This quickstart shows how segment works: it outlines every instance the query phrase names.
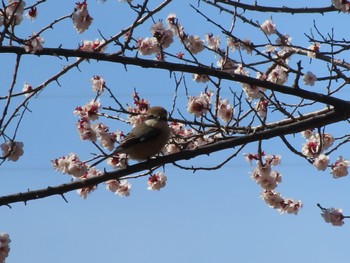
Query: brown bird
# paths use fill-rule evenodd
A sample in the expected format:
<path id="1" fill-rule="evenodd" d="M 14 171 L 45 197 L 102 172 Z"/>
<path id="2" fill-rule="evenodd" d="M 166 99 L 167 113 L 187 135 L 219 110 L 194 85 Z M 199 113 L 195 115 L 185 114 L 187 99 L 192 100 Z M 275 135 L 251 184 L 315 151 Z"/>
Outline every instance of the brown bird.
<path id="1" fill-rule="evenodd" d="M 126 153 L 129 158 L 136 160 L 146 160 L 160 152 L 167 142 L 169 138 L 170 134 L 170 129 L 167 122 L 167 112 L 163 107 L 155 106 L 148 109 L 145 120 L 134 127 L 122 140 L 119 145 L 114 152 L 114 154 L 119 153 Z"/>

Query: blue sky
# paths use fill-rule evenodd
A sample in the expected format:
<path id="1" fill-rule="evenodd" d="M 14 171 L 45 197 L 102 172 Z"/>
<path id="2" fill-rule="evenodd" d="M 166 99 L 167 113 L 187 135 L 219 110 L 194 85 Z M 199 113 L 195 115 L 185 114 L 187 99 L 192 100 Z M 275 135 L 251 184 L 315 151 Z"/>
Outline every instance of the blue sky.
<path id="1" fill-rule="evenodd" d="M 168 178 L 167 186 L 158 192 L 147 191 L 146 178 L 131 180 L 132 192 L 130 197 L 122 198 L 106 191 L 102 184 L 84 201 L 74 192 L 66 194 L 67 204 L 59 195 L 40 200 L 14 204 L 11 209 L 0 207 L 0 232 L 8 232 L 12 240 L 10 255 L 7 262 L 52 262 L 129 262 L 207 263 L 218 262 L 345 262 L 348 254 L 345 245 L 350 241 L 348 221 L 340 228 L 325 224 L 315 203 L 320 203 L 327 207 L 342 207 L 346 215 L 349 205 L 348 178 L 334 180 L 328 172 L 318 172 L 306 162 L 290 153 L 279 141 L 274 139 L 264 143 L 265 153 L 282 154 L 282 165 L 275 167 L 282 175 L 282 182 L 277 189 L 284 196 L 302 200 L 304 205 L 298 216 L 282 215 L 267 206 L 259 197 L 260 189 L 250 178 L 249 172 L 254 168 L 246 162 L 241 154 L 219 171 L 190 173 L 167 164 L 165 171 Z M 154 105 L 160 104 L 166 107 L 172 103 L 174 80 L 169 78 L 169 72 L 128 66 L 126 72 L 122 65 L 90 61 L 81 65 L 59 80 L 60 86 L 53 82 L 37 99 L 31 102 L 17 138 L 25 143 L 25 155 L 16 163 L 5 163 L 0 168 L 1 195 L 51 186 L 71 181 L 69 177 L 53 171 L 49 161 L 74 151 L 83 159 L 89 158 L 94 149 L 89 143 L 80 141 L 75 128 L 77 117 L 73 115 L 74 108 L 87 102 L 94 97 L 89 80 L 93 75 L 102 75 L 117 97 L 125 103 L 132 103 L 131 94 L 134 87 Z M 76 48 L 81 40 L 99 38 L 98 28 L 106 38 L 113 35 L 132 21 L 126 4 L 111 0 L 103 4 L 89 0 L 89 10 L 94 19 L 91 29 L 78 36 L 68 19 L 44 34 L 45 47 L 56 47 L 62 43 L 64 48 Z M 307 18 L 301 15 L 258 14 L 247 12 L 247 17 L 263 22 L 272 15 L 279 30 L 292 36 L 293 42 L 307 47 L 308 43 L 303 34 L 311 29 L 314 18 L 325 33 L 335 26 L 337 36 L 346 38 L 348 33 L 344 25 L 349 17 L 343 14 L 314 15 Z M 22 89 L 24 81 L 36 86 L 61 69 L 68 61 L 58 58 L 25 56 L 16 85 L 18 91 Z M 219 31 L 210 26 L 188 6 L 189 2 L 195 5 L 197 1 L 177 1 L 155 16 L 155 20 L 164 19 L 170 13 L 176 13 L 188 32 L 197 34 L 204 38 L 204 34 L 212 32 L 216 35 Z M 39 17 L 35 22 L 24 21 L 18 29 L 19 34 L 27 36 L 39 29 L 53 18 L 65 15 L 72 11 L 75 1 L 50 1 L 39 8 Z M 1 54 L 0 63 L 0 82 L 5 88 L 13 72 L 13 56 Z M 208 166 L 216 164 L 227 156 L 227 151 L 189 161 L 199 166 Z M 193 83 L 189 74 L 186 81 L 191 95 L 198 95 L 206 86 Z M 257 38 L 256 32 L 242 24 L 237 35 L 243 38 Z M 209 8 L 202 8 L 226 27 L 230 22 L 228 18 Z M 150 20 L 135 36 L 149 37 Z M 290 5 L 289 1 L 260 1 L 269 4 Z M 242 153 L 256 152 L 256 144 L 245 147 Z M 203 61 L 216 61 L 212 55 L 202 55 Z M 312 64 L 304 64 L 305 68 L 323 71 Z M 339 151 L 346 158 L 350 158 L 346 147 Z M 324 86 L 314 86 L 313 91 L 324 92 Z M 340 135 L 344 128 L 337 126 L 332 130 Z M 119 123 L 110 123 L 111 128 L 120 130 Z M 331 1 L 317 1 L 320 6 L 327 6 Z M 301 146 L 303 140 L 296 135 L 294 141 Z M 298 1 L 298 5 L 307 5 L 309 1 Z M 101 102 L 109 101 L 106 95 L 101 97 Z M 238 84 L 230 83 L 229 87 L 240 88 Z M 179 106 L 184 106 L 187 100 L 183 99 Z M 184 98 L 184 89 L 179 94 Z M 113 53 L 113 47 L 106 50 Z"/>

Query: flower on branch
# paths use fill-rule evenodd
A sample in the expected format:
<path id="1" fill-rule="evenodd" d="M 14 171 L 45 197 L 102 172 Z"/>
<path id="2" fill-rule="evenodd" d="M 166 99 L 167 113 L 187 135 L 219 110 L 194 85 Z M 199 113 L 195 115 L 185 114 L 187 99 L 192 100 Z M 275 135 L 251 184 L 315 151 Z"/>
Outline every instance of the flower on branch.
<path id="1" fill-rule="evenodd" d="M 318 42 L 316 42 L 314 43 L 308 47 L 307 56 L 311 58 L 315 58 L 317 54 L 318 52 L 319 54 L 320 45 L 322 45 Z"/>
<path id="2" fill-rule="evenodd" d="M 205 83 L 209 81 L 209 77 L 207 75 L 201 74 L 193 74 L 193 80 L 199 83 Z"/>
<path id="3" fill-rule="evenodd" d="M 95 92 L 97 92 L 97 94 L 101 94 L 106 86 L 105 80 L 100 76 L 94 75 L 96 76 L 93 76 L 90 80 L 90 81 L 92 84 L 92 90 Z"/>
<path id="4" fill-rule="evenodd" d="M 160 52 L 160 48 L 159 48 L 157 39 L 154 37 L 150 37 L 152 38 L 147 37 L 147 38 L 138 40 L 138 50 L 141 55 L 151 55 Z"/>
<path id="5" fill-rule="evenodd" d="M 23 18 L 24 6 L 25 8 L 26 3 L 25 1 L 13 0 L 9 0 L 8 3 L 9 3 L 5 8 L 6 11 L 4 15 L 3 12 L 0 12 L 0 26 L 5 23 L 13 25 L 18 25 L 22 22 Z"/>
<path id="6" fill-rule="evenodd" d="M 198 117 L 205 114 L 209 109 L 211 105 L 211 97 L 213 93 L 212 91 L 206 91 L 208 92 L 201 93 L 199 96 L 189 97 L 187 105 L 187 111 L 191 114 L 192 114 L 196 117 Z"/>
<path id="7" fill-rule="evenodd" d="M 25 45 L 24 47 L 26 52 L 35 53 L 38 51 L 41 51 L 43 48 L 42 44 L 45 42 L 44 39 L 35 33 L 32 33 L 32 36 L 29 38 L 30 39 L 25 41 Z"/>
<path id="8" fill-rule="evenodd" d="M 162 22 L 159 22 L 152 25 L 151 29 L 151 33 L 153 36 L 157 41 L 158 45 L 162 48 L 168 48 L 173 42 L 173 31 L 170 29 L 165 29 Z"/>
<path id="9" fill-rule="evenodd" d="M 101 123 L 96 124 L 92 125 L 92 128 L 96 134 L 98 141 L 99 139 L 100 144 L 102 147 L 111 151 L 114 149 L 114 145 L 117 139 L 117 135 L 114 133 L 109 132 L 109 128 L 105 125 Z"/>
<path id="10" fill-rule="evenodd" d="M 92 167 L 78 179 L 83 180 L 90 178 L 100 176 L 102 175 L 102 172 L 93 167 Z M 91 185 L 77 190 L 77 192 L 82 199 L 86 199 L 89 194 L 93 191 L 97 189 L 97 186 L 95 185 Z"/>
<path id="11" fill-rule="evenodd" d="M 84 40 L 79 46 L 78 49 L 79 51 L 92 52 L 104 52 L 105 48 L 101 48 L 101 47 L 105 42 L 105 40 L 101 40 L 96 39 L 95 41 L 88 40 Z"/>
<path id="12" fill-rule="evenodd" d="M 287 199 L 283 198 L 280 194 L 272 190 L 263 190 L 265 191 L 261 192 L 260 197 L 272 208 L 276 209 L 282 214 L 286 213 L 291 214 L 298 214 L 299 211 L 302 206 L 301 200 L 297 201 L 292 200 L 294 199 L 287 198 Z"/>
<path id="13" fill-rule="evenodd" d="M 59 171 L 64 174 L 68 174 L 75 178 L 78 178 L 82 176 L 88 171 L 88 167 L 84 162 L 80 161 L 80 160 L 76 154 L 72 153 L 71 152 L 68 156 L 64 156 L 57 159 L 51 161 L 51 163 L 53 167 L 56 171 Z"/>
<path id="14" fill-rule="evenodd" d="M 204 49 L 204 42 L 199 36 L 189 35 L 184 41 L 185 44 L 187 48 L 192 54 L 196 54 L 200 52 Z"/>
<path id="15" fill-rule="evenodd" d="M 22 87 L 22 92 L 24 92 L 25 97 L 29 97 L 31 95 L 31 91 L 33 90 L 32 86 L 25 82 L 23 88 Z"/>
<path id="16" fill-rule="evenodd" d="M 124 153 L 117 153 L 113 155 L 114 156 L 107 159 L 107 164 L 109 165 L 115 169 L 125 168 L 127 165 L 127 155 Z"/>
<path id="17" fill-rule="evenodd" d="M 167 179 L 167 178 L 164 173 L 160 172 L 154 174 L 149 177 L 147 182 L 148 186 L 148 188 L 146 189 L 154 191 L 155 190 L 159 190 L 164 187 L 165 187 Z"/>
<path id="18" fill-rule="evenodd" d="M 313 72 L 308 71 L 303 77 L 303 81 L 305 85 L 307 85 L 314 86 L 316 79 L 317 81 L 317 76 L 312 73 Z"/>
<path id="19" fill-rule="evenodd" d="M 73 22 L 75 28 L 79 34 L 83 33 L 86 29 L 88 29 L 91 24 L 93 19 L 89 14 L 87 7 L 87 5 L 86 0 L 84 0 L 81 4 L 79 1 L 76 5 L 72 14 L 72 18 Z"/>
<path id="20" fill-rule="evenodd" d="M 214 38 L 213 34 L 206 34 L 205 37 L 205 39 L 207 43 L 207 47 L 210 49 L 215 50 L 213 51 L 219 50 L 220 46 L 220 37 L 219 35 L 215 37 Z"/>
<path id="21" fill-rule="evenodd" d="M 271 19 L 270 19 L 268 20 L 267 20 L 262 24 L 260 28 L 261 28 L 263 32 L 267 35 L 271 35 L 276 33 L 276 27 L 274 23 L 273 23 Z"/>
<path id="22" fill-rule="evenodd" d="M 218 115 L 220 119 L 227 123 L 232 120 L 233 114 L 233 109 L 226 98 L 225 100 L 220 99 L 218 106 Z"/>
<path id="23" fill-rule="evenodd" d="M 131 185 L 127 180 L 118 181 L 113 179 L 105 182 L 106 186 L 106 189 L 120 196 L 128 196 L 130 195 Z"/>
<path id="24" fill-rule="evenodd" d="M 35 19 L 36 19 L 38 14 L 37 9 L 36 7 L 31 7 L 26 15 L 27 18 L 33 21 Z"/>
<path id="25" fill-rule="evenodd" d="M 99 101 L 93 100 L 91 100 L 91 101 L 84 105 L 84 106 L 77 106 L 73 113 L 76 115 L 77 115 L 82 119 L 93 120 L 97 120 L 98 118 L 98 110 L 100 107 L 101 106 Z"/>
<path id="26" fill-rule="evenodd" d="M 337 178 L 343 177 L 347 175 L 348 175 L 348 168 L 350 165 L 350 161 L 348 160 L 343 160 L 342 156 L 339 156 L 337 160 L 333 165 L 332 163 L 331 169 L 331 173 L 333 176 L 333 178 L 339 179 Z"/>
<path id="27" fill-rule="evenodd" d="M 5 233 L 0 233 L 0 262 L 1 262 L 5 263 L 5 259 L 7 258 L 9 254 L 10 248 L 9 243 L 10 245 L 11 239 L 9 238 L 9 234 Z"/>
<path id="28" fill-rule="evenodd" d="M 8 141 L 0 145 L 2 152 L 2 157 L 6 157 L 7 159 L 7 160 L 15 162 L 19 159 L 19 157 L 23 155 L 24 151 L 23 150 L 23 146 L 24 146 L 23 142 L 12 141 Z"/>
<path id="29" fill-rule="evenodd" d="M 332 0 L 332 3 L 336 9 L 340 10 L 341 12 L 345 13 L 349 12 L 350 8 L 350 4 L 349 1 L 345 0 Z"/>
<path id="30" fill-rule="evenodd" d="M 342 226 L 344 223 L 344 216 L 342 213 L 342 209 L 336 208 L 329 208 L 327 209 L 323 208 L 322 211 L 321 215 L 325 221 L 326 223 L 330 223 L 334 226 Z"/>
<path id="31" fill-rule="evenodd" d="M 329 157 L 323 154 L 321 154 L 316 158 L 315 158 L 313 162 L 313 167 L 314 165 L 317 169 L 318 170 L 325 171 L 327 169 L 330 159 Z"/>
<path id="32" fill-rule="evenodd" d="M 76 125 L 76 127 L 77 129 L 81 140 L 89 140 L 93 142 L 94 142 L 97 140 L 97 136 L 95 130 L 93 129 L 89 120 L 85 118 L 80 118 L 82 119 L 79 119 Z"/>

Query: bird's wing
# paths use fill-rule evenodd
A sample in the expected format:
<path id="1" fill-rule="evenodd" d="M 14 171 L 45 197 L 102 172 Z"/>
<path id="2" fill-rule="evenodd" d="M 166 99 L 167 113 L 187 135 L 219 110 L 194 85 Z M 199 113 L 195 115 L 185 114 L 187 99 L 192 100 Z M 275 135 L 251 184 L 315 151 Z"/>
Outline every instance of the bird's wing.
<path id="1" fill-rule="evenodd" d="M 161 131 L 155 127 L 151 127 L 147 125 L 144 123 L 140 123 L 138 129 L 136 130 L 134 129 L 129 133 L 125 136 L 118 147 L 119 148 L 123 149 L 127 149 L 129 146 L 134 145 L 140 143 L 144 141 L 152 140 L 154 138 L 158 136 Z"/>

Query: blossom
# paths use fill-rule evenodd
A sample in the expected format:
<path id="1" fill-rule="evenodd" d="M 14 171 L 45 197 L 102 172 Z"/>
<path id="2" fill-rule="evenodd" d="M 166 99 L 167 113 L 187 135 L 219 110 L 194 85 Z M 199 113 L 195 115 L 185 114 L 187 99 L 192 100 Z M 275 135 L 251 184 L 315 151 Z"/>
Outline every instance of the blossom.
<path id="1" fill-rule="evenodd" d="M 318 170 L 325 171 L 328 166 L 330 160 L 329 157 L 323 154 L 320 154 L 316 159 L 315 157 L 313 164 L 317 169 Z"/>
<path id="2" fill-rule="evenodd" d="M 102 52 L 106 49 L 100 47 L 104 46 L 105 40 L 101 40 L 96 39 L 95 41 L 88 40 L 84 40 L 79 46 L 78 49 L 79 51 L 92 52 Z"/>
<path id="3" fill-rule="evenodd" d="M 96 133 L 92 127 L 90 122 L 88 119 L 84 118 L 81 119 L 77 121 L 76 127 L 79 134 L 81 140 L 89 140 L 93 142 L 95 142 L 97 139 Z"/>
<path id="4" fill-rule="evenodd" d="M 204 49 L 204 41 L 199 38 L 201 37 L 197 36 L 195 36 L 191 35 L 187 37 L 184 42 L 187 48 L 192 54 L 196 54 L 200 52 Z"/>
<path id="5" fill-rule="evenodd" d="M 205 37 L 205 39 L 207 43 L 207 47 L 213 50 L 219 50 L 220 44 L 220 37 L 219 35 L 215 37 L 211 34 L 206 34 Z"/>
<path id="6" fill-rule="evenodd" d="M 268 154 L 264 155 L 264 159 L 265 163 L 270 164 L 268 165 L 274 166 L 279 165 L 281 162 L 281 156 L 279 155 L 266 155 Z"/>
<path id="7" fill-rule="evenodd" d="M 306 143 L 302 145 L 302 149 L 301 151 L 304 156 L 314 158 L 318 156 L 321 152 L 320 145 L 318 141 L 313 138 L 309 138 Z"/>
<path id="8" fill-rule="evenodd" d="M 342 226 L 344 223 L 343 218 L 344 220 L 344 217 L 342 213 L 342 209 L 336 208 L 330 208 L 328 209 L 322 209 L 323 213 L 322 211 L 321 215 L 325 221 L 325 222 L 330 223 L 334 226 Z"/>
<path id="9" fill-rule="evenodd" d="M 287 69 L 283 67 L 278 65 L 276 68 L 271 71 L 267 78 L 267 80 L 274 83 L 283 85 L 283 84 L 287 82 L 288 78 L 288 74 Z"/>
<path id="10" fill-rule="evenodd" d="M 242 50 L 245 50 L 247 54 L 251 54 L 252 52 L 253 46 L 252 42 L 248 39 L 244 39 L 240 44 Z"/>
<path id="11" fill-rule="evenodd" d="M 306 139 L 312 138 L 311 137 L 314 133 L 313 134 L 313 129 L 309 129 L 301 132 L 302 137 L 304 137 Z"/>
<path id="12" fill-rule="evenodd" d="M 261 28 L 263 32 L 267 35 L 275 34 L 276 32 L 276 28 L 271 19 L 270 19 L 268 20 L 267 20 L 262 24 L 260 28 Z"/>
<path id="13" fill-rule="evenodd" d="M 226 43 L 227 47 L 229 47 L 232 52 L 236 50 L 240 49 L 241 46 L 239 41 L 231 37 L 227 36 L 226 39 Z"/>
<path id="14" fill-rule="evenodd" d="M 100 107 L 100 102 L 95 100 L 91 100 L 91 101 L 84 105 L 84 106 L 77 106 L 73 113 L 83 119 L 84 118 L 88 120 L 94 120 L 98 119 L 98 110 Z"/>
<path id="15" fill-rule="evenodd" d="M 37 18 L 37 13 L 38 15 L 37 8 L 35 7 L 31 7 L 26 15 L 27 18 L 33 21 L 33 20 Z"/>
<path id="16" fill-rule="evenodd" d="M 202 116 L 200 115 L 205 114 L 210 107 L 211 103 L 211 98 L 212 92 L 208 91 L 208 92 L 201 93 L 199 96 L 191 97 L 190 96 L 187 105 L 187 111 L 197 117 Z"/>
<path id="17" fill-rule="evenodd" d="M 257 102 L 256 101 L 255 108 L 255 109 L 257 113 L 260 118 L 265 118 L 267 113 L 267 111 L 268 101 L 266 99 L 262 98 Z"/>
<path id="18" fill-rule="evenodd" d="M 84 162 L 80 161 L 79 157 L 75 154 L 71 152 L 68 156 L 64 156 L 57 159 L 51 161 L 53 168 L 57 171 L 59 171 L 64 174 L 68 174 L 75 178 L 78 178 L 82 176 L 88 171 L 88 167 Z"/>
<path id="19" fill-rule="evenodd" d="M 173 41 L 173 31 L 169 29 L 165 29 L 162 22 L 159 22 L 152 25 L 151 30 L 151 32 L 154 38 L 156 38 L 157 41 L 162 48 L 166 48 L 170 46 Z"/>
<path id="20" fill-rule="evenodd" d="M 348 175 L 348 168 L 350 165 L 350 161 L 346 160 L 343 160 L 342 156 L 339 156 L 337 160 L 333 165 L 332 163 L 331 169 L 331 173 L 333 176 L 333 177 L 337 179 L 338 178 L 343 177 L 347 175 Z"/>
<path id="21" fill-rule="evenodd" d="M 11 25 L 18 25 L 22 22 L 23 18 L 24 6 L 25 8 L 26 3 L 25 1 L 13 0 L 9 0 L 8 2 L 9 4 L 5 7 L 6 12 L 4 17 L 2 17 L 0 24 L 0 26 L 3 22 L 4 18 L 5 17 L 7 21 L 5 22 L 10 23 L 11 21 Z M 1 11 L 1 17 L 3 13 Z"/>
<path id="22" fill-rule="evenodd" d="M 129 196 L 130 194 L 131 184 L 126 180 L 119 181 L 114 179 L 105 182 L 106 186 L 106 189 L 120 196 Z"/>
<path id="23" fill-rule="evenodd" d="M 20 156 L 22 156 L 24 152 L 23 150 L 23 146 L 24 146 L 23 142 L 12 141 L 8 141 L 0 145 L 2 152 L 2 157 L 6 157 L 9 161 L 13 161 L 14 162 L 18 160 Z"/>
<path id="24" fill-rule="evenodd" d="M 77 193 L 79 194 L 82 199 L 86 199 L 89 194 L 93 191 L 97 189 L 97 187 L 96 185 L 92 185 L 90 186 L 84 187 L 80 189 L 77 189 Z M 91 167 L 87 172 L 82 175 L 79 179 L 83 180 L 94 177 L 103 175 L 102 174 L 102 172 L 93 167 Z"/>
<path id="25" fill-rule="evenodd" d="M 178 38 L 183 39 L 185 38 L 184 28 L 183 27 L 179 22 L 176 16 L 176 14 L 172 13 L 168 15 L 166 19 L 167 24 L 170 30 L 174 31 L 173 32 Z"/>
<path id="26" fill-rule="evenodd" d="M 334 137 L 330 134 L 324 133 L 320 135 L 319 133 L 314 133 L 311 131 L 304 131 L 304 136 L 307 137 L 306 143 L 302 145 L 302 153 L 307 157 L 314 158 L 318 157 L 321 153 L 332 145 L 334 141 Z"/>
<path id="27" fill-rule="evenodd" d="M 109 128 L 105 125 L 101 123 L 96 124 L 92 125 L 92 128 L 95 132 L 99 141 L 101 146 L 110 151 L 111 151 L 114 149 L 114 145 L 116 141 L 116 134 L 114 133 L 109 132 Z"/>
<path id="28" fill-rule="evenodd" d="M 22 92 L 26 94 L 23 94 L 26 96 L 24 97 L 29 97 L 31 95 L 31 91 L 33 90 L 32 86 L 25 82 L 23 88 L 22 87 Z"/>
<path id="29" fill-rule="evenodd" d="M 277 186 L 281 181 L 281 174 L 278 172 L 271 170 L 271 166 L 267 163 L 263 165 L 258 160 L 258 164 L 257 166 L 253 172 L 251 178 L 256 181 L 256 183 L 260 185 L 263 189 L 268 190 L 272 190 L 276 188 Z"/>
<path id="30" fill-rule="evenodd" d="M 223 71 L 228 73 L 231 74 L 235 73 L 235 69 L 236 70 L 238 66 L 237 62 L 236 64 L 233 60 L 227 58 L 221 57 L 220 58 L 217 62 L 217 66 Z"/>
<path id="31" fill-rule="evenodd" d="M 205 83 L 209 81 L 209 77 L 207 75 L 201 74 L 193 74 L 193 80 L 200 83 Z"/>
<path id="32" fill-rule="evenodd" d="M 79 1 L 76 5 L 72 14 L 72 18 L 73 22 L 75 28 L 79 34 L 84 32 L 87 28 L 88 29 L 91 24 L 93 19 L 89 14 L 87 7 L 87 5 L 86 0 L 84 0 L 81 4 Z"/>
<path id="33" fill-rule="evenodd" d="M 220 100 L 218 106 L 218 114 L 219 118 L 225 122 L 229 122 L 232 119 L 233 115 L 233 109 L 230 104 L 229 104 L 227 99 L 223 100 Z"/>
<path id="34" fill-rule="evenodd" d="M 147 182 L 148 186 L 148 188 L 146 189 L 154 191 L 155 190 L 159 190 L 164 187 L 165 187 L 167 179 L 167 178 L 164 173 L 160 172 L 154 174 L 149 177 Z"/>
<path id="35" fill-rule="evenodd" d="M 141 55 L 151 55 L 155 53 L 158 53 L 160 50 L 158 43 L 158 41 L 155 37 L 151 37 L 151 38 L 140 39 L 138 42 L 138 50 Z"/>
<path id="36" fill-rule="evenodd" d="M 11 240 L 8 233 L 0 233 L 0 262 L 2 262 L 4 263 L 6 258 L 7 258 L 10 250 L 9 243 L 10 245 Z"/>
<path id="37" fill-rule="evenodd" d="M 116 154 L 115 154 L 111 157 L 107 159 L 107 164 L 111 166 L 116 169 L 125 168 L 127 165 L 127 155 L 124 153 L 118 153 Z"/>
<path id="38" fill-rule="evenodd" d="M 263 94 L 263 90 L 259 87 L 254 85 L 250 85 L 245 83 L 241 83 L 243 91 L 244 91 L 247 98 L 250 101 L 254 99 L 258 99 L 262 98 Z"/>
<path id="39" fill-rule="evenodd" d="M 120 183 L 120 184 L 116 192 L 117 195 L 122 196 L 128 196 L 130 195 L 131 185 L 127 180 L 122 180 Z"/>
<path id="40" fill-rule="evenodd" d="M 24 47 L 26 52 L 35 53 L 38 51 L 41 51 L 43 48 L 42 44 L 44 43 L 44 39 L 35 33 L 32 33 L 32 35 L 29 40 L 27 40 L 25 41 L 25 45 Z"/>
<path id="41" fill-rule="evenodd" d="M 318 42 L 316 42 L 314 43 L 308 47 L 307 56 L 311 58 L 315 58 L 318 52 L 319 52 L 320 46 L 321 44 Z"/>
<path id="42" fill-rule="evenodd" d="M 317 76 L 312 73 L 313 72 L 308 71 L 303 77 L 303 81 L 305 85 L 307 85 L 314 86 L 316 79 L 317 81 Z"/>
<path id="43" fill-rule="evenodd" d="M 349 12 L 350 7 L 350 3 L 348 1 L 340 0 L 332 0 L 332 3 L 336 9 L 337 9 L 344 13 Z"/>
<path id="44" fill-rule="evenodd" d="M 90 80 L 90 81 L 92 84 L 92 89 L 93 91 L 99 93 L 97 94 L 101 94 L 103 92 L 104 88 L 106 85 L 106 84 L 103 78 L 100 76 L 94 75 L 96 76 L 93 76 Z"/>

